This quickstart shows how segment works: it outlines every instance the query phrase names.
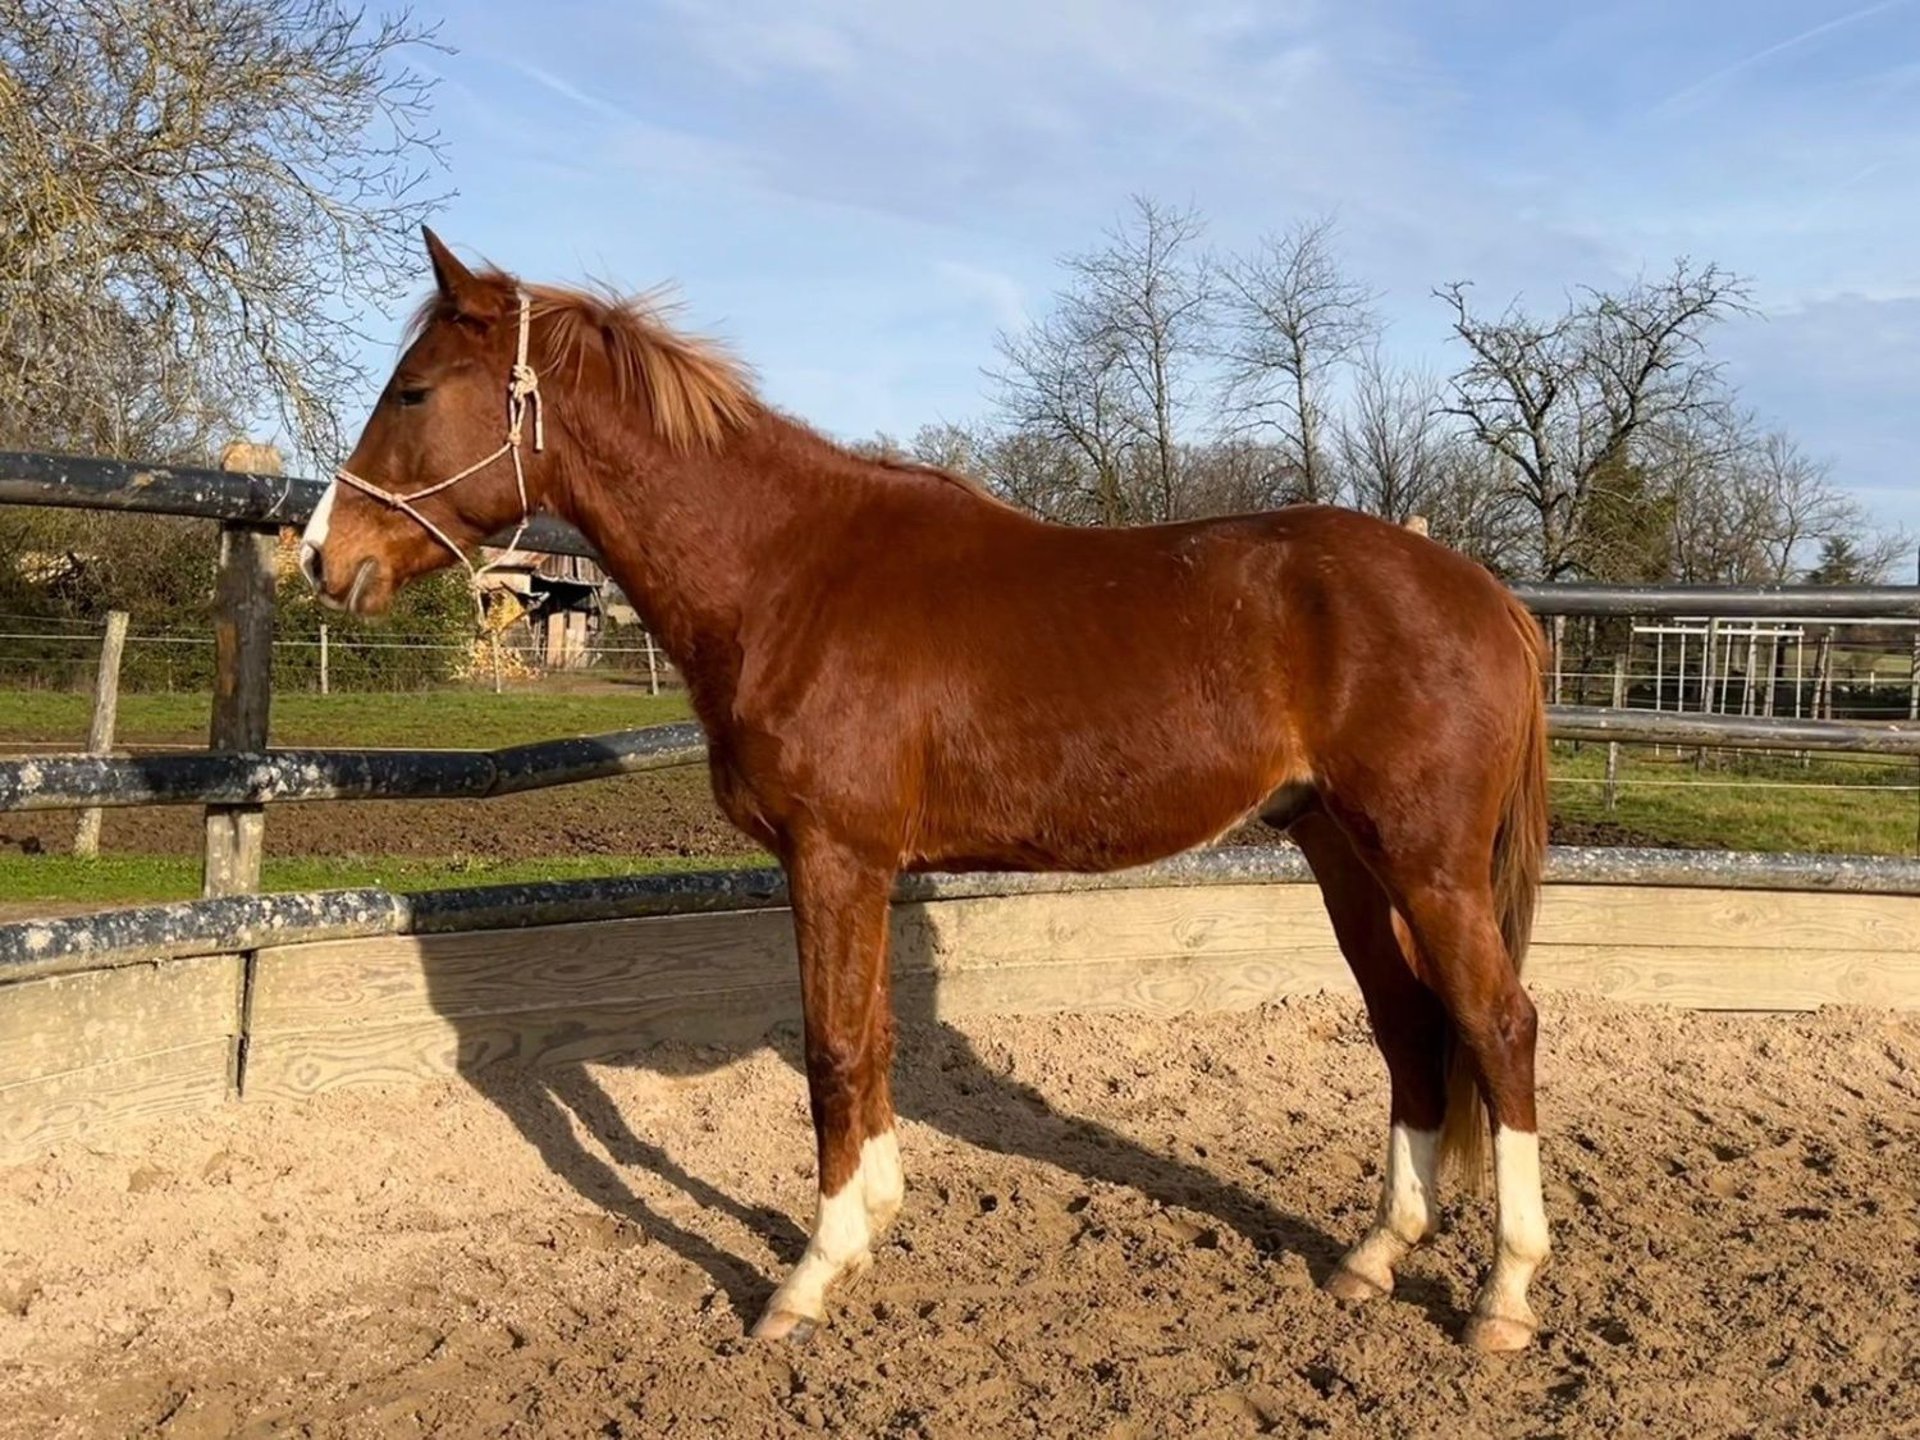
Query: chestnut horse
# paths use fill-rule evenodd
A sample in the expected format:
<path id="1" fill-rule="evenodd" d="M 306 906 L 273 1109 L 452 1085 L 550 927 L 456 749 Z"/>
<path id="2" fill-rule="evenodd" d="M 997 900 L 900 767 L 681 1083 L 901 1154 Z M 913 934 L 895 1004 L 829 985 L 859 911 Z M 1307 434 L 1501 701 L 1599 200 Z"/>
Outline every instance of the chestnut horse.
<path id="1" fill-rule="evenodd" d="M 1394 525 L 1321 506 L 1131 529 L 1069 528 L 1033 518 L 943 470 L 854 455 L 762 404 L 726 354 L 667 327 L 646 302 L 538 286 L 466 267 L 428 232 L 436 289 L 349 459 L 306 530 L 302 567 L 325 600 L 376 615 L 405 582 L 458 562 L 479 542 L 545 509 L 580 529 L 681 672 L 710 743 L 713 794 L 730 821 L 777 856 L 789 877 L 804 1007 L 804 1054 L 817 1142 L 818 1204 L 811 1241 L 754 1326 L 760 1337 L 802 1336 L 823 1319 L 829 1285 L 860 1271 L 904 1198 L 890 1089 L 893 1035 L 886 942 L 890 889 L 901 870 L 1109 870 L 1205 845 L 1251 815 L 1288 830 L 1310 861 L 1390 1074 L 1391 1106 L 1383 1194 L 1374 1224 L 1326 1281 L 1334 1295 L 1357 1301 L 1391 1291 L 1394 1265 L 1436 1225 L 1436 1172 L 1451 1158 L 1477 1183 L 1490 1119 L 1497 1198 L 1497 1255 L 1466 1332 L 1483 1349 L 1523 1347 L 1537 1328 L 1526 1290 L 1549 1247 L 1539 1177 L 1534 1081 L 1535 1011 L 1519 980 L 1545 848 L 1545 742 L 1538 626 L 1511 593 L 1474 562 Z"/>

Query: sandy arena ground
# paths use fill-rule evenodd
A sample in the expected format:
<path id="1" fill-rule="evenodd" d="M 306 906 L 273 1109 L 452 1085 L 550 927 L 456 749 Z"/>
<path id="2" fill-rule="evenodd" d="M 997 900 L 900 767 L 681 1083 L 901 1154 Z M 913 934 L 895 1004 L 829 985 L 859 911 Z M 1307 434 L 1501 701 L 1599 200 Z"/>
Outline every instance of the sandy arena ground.
<path id="1" fill-rule="evenodd" d="M 1170 1435 L 1917 1435 L 1920 1421 L 1920 1016 L 1846 1010 L 1805 1018 L 1696 1016 L 1553 998 L 1543 1004 L 1546 1189 L 1557 1250 L 1534 1292 L 1546 1329 L 1532 1354 L 1488 1360 L 1455 1342 L 1490 1242 L 1486 1202 L 1458 1206 L 1444 1235 L 1409 1262 L 1393 1299 L 1352 1310 L 1314 1287 L 1371 1213 L 1383 1136 L 1384 1078 L 1354 1002 L 1326 997 L 1243 1015 L 1147 1024 L 1122 1018 L 1000 1019 L 903 1031 L 900 1093 L 909 1203 L 871 1273 L 841 1297 L 833 1325 L 804 1347 L 752 1345 L 741 1332 L 801 1242 L 811 1207 L 811 1146 L 791 1033 L 743 1058 L 664 1046 L 633 1062 L 330 1096 L 299 1106 L 245 1106 L 125 1133 L 0 1174 L 0 1433 L 7 1436 L 800 1435 L 1135 1437 Z"/>

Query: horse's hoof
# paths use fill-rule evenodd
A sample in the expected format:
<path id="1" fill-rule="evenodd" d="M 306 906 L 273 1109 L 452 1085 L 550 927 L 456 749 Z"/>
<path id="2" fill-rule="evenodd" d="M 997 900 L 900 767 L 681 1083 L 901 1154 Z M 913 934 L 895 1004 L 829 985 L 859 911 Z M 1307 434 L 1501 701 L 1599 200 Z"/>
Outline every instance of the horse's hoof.
<path id="1" fill-rule="evenodd" d="M 1465 1341 L 1471 1348 L 1486 1353 L 1510 1353 L 1525 1349 L 1531 1344 L 1537 1328 L 1525 1322 L 1495 1316 L 1475 1315 L 1469 1319 L 1465 1333 Z"/>
<path id="2" fill-rule="evenodd" d="M 819 1321 L 790 1311 L 770 1309 L 762 1315 L 751 1331 L 752 1338 L 766 1341 L 788 1340 L 797 1344 L 803 1344 L 810 1340 L 816 1331 Z"/>
<path id="3" fill-rule="evenodd" d="M 1323 1285 L 1325 1292 L 1342 1301 L 1358 1303 L 1379 1299 L 1391 1294 L 1391 1282 L 1386 1287 L 1342 1263 L 1328 1276 Z"/>

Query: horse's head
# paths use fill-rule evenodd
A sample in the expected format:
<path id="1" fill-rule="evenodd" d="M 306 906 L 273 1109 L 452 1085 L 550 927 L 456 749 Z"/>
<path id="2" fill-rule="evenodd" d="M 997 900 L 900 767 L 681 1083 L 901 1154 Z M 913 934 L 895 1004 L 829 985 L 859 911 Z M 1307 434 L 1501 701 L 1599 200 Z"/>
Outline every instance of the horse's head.
<path id="1" fill-rule="evenodd" d="M 653 294 L 628 297 L 548 286 L 526 287 L 498 271 L 471 272 L 428 230 L 425 235 L 437 287 L 416 322 L 412 338 L 349 458 L 310 521 L 303 538 L 302 568 L 323 600 L 361 614 L 379 614 L 407 581 L 465 559 L 477 542 L 511 528 L 577 482 L 589 447 L 602 457 L 599 469 L 634 482 L 677 460 L 711 453 L 760 413 L 744 371 L 718 347 L 666 327 Z M 541 444 L 548 400 L 534 389 L 539 373 L 560 377 L 550 451 Z M 560 479 L 563 448 L 568 479 Z"/>
<path id="2" fill-rule="evenodd" d="M 437 287 L 346 464 L 328 490 L 303 534 L 301 567 L 322 600 L 361 614 L 381 614 L 402 584 L 464 559 L 469 548 L 540 509 L 550 467 L 536 451 L 539 421 L 533 371 L 524 366 L 530 315 L 521 291 L 508 276 L 468 270 L 429 229 L 424 235 Z"/>

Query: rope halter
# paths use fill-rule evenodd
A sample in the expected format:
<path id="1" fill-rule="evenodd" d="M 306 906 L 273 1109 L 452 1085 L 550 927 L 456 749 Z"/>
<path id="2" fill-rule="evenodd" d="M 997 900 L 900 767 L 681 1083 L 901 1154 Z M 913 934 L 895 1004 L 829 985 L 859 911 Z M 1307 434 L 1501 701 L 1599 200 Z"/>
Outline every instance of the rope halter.
<path id="1" fill-rule="evenodd" d="M 544 427 L 538 376 L 529 361 L 530 299 L 524 291 L 518 295 L 518 332 L 516 356 L 507 389 L 507 431 L 504 443 L 481 459 L 448 478 L 404 495 L 391 492 L 341 467 L 335 471 L 336 479 L 411 518 L 455 557 L 466 568 L 477 606 L 480 602 L 480 577 L 490 570 L 519 558 L 517 547 L 532 517 L 526 486 L 521 448 L 525 421 L 531 412 L 533 449 L 536 453 L 544 450 Z M 478 567 L 441 527 L 418 509 L 414 503 L 448 489 L 509 455 L 512 459 L 521 516 L 504 553 Z"/>

